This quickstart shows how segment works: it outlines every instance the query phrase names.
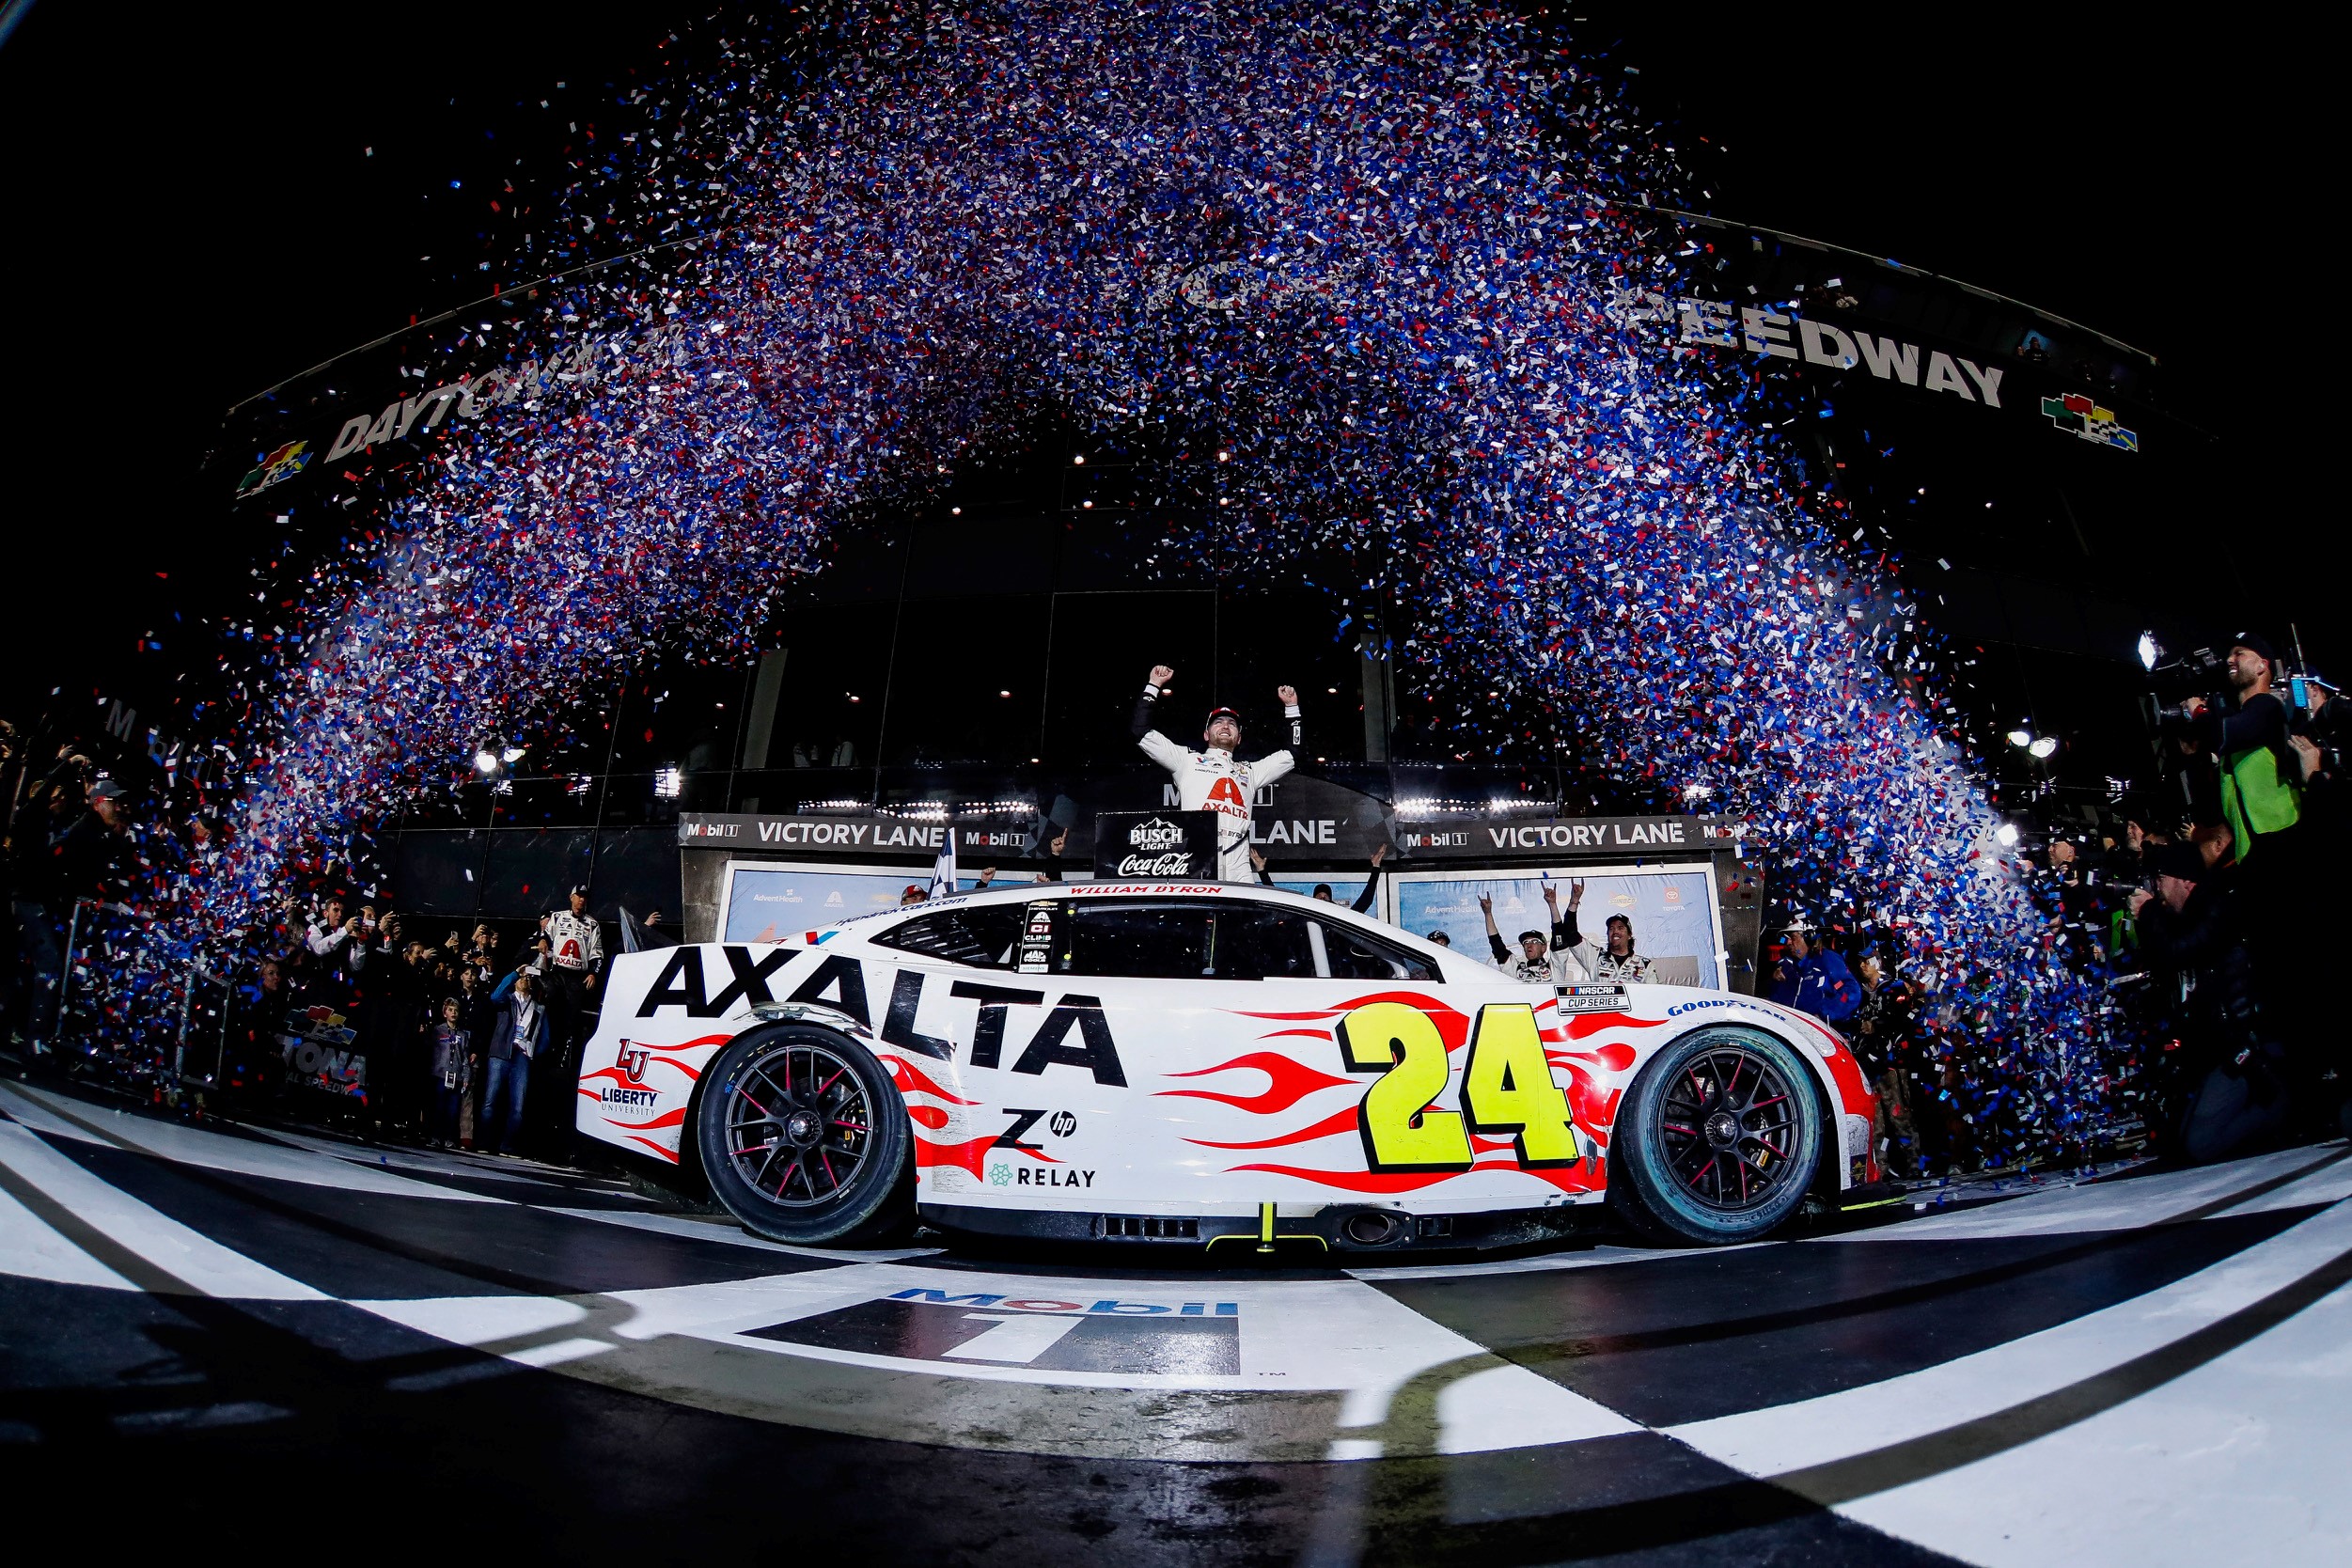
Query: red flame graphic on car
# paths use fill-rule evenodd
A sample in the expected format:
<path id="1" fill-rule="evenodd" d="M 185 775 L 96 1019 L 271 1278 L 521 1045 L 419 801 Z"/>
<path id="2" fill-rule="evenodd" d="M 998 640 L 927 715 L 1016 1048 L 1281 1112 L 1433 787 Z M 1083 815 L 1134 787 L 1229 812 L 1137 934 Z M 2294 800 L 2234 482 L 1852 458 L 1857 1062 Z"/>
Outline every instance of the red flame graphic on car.
<path id="1" fill-rule="evenodd" d="M 1219 1102 L 1257 1115 L 1274 1114 L 1287 1109 L 1306 1096 L 1324 1089 L 1349 1085 L 1350 1079 L 1320 1072 L 1278 1052 L 1254 1052 L 1215 1066 L 1168 1076 L 1184 1078 L 1247 1069 L 1265 1074 L 1270 1087 L 1255 1095 L 1242 1095 L 1207 1090 L 1157 1090 L 1161 1097 L 1196 1097 Z"/>

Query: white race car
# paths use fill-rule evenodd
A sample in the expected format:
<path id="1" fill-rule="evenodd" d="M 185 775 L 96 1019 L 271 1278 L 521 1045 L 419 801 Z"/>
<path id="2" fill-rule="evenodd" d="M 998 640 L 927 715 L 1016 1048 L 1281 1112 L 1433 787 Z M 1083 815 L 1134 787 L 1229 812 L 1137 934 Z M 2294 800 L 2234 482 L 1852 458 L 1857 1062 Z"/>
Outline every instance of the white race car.
<path id="1" fill-rule="evenodd" d="M 1337 1251 L 1513 1245 L 1566 1232 L 1606 1201 L 1649 1233 L 1709 1245 L 1751 1240 L 1784 1221 L 1808 1195 L 1874 1178 L 1871 1094 L 1850 1049 L 1811 1016 L 1740 995 L 1674 986 L 1536 986 L 1331 904 L 1249 885 L 1102 884 L 1025 886 L 921 903 L 770 945 L 700 944 L 619 956 L 578 1084 L 577 1126 L 586 1134 L 672 1164 L 698 1165 L 717 1200 L 755 1232 L 791 1244 L 868 1243 L 921 1219 L 950 1233 L 1193 1244 L 1311 1236 Z"/>

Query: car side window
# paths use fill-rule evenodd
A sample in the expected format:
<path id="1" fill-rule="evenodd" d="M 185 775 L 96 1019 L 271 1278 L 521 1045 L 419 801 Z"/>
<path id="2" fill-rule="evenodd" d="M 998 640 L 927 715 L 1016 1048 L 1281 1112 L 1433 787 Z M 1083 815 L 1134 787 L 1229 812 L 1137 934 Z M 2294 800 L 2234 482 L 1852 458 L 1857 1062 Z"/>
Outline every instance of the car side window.
<path id="1" fill-rule="evenodd" d="M 928 959 L 976 967 L 1011 968 L 1025 905 L 1002 902 L 921 914 L 875 936 L 875 943 Z"/>
<path id="2" fill-rule="evenodd" d="M 1318 975 L 1308 917 L 1297 911 L 1269 904 L 1237 901 L 1216 910 L 1216 974 L 1219 979 L 1241 980 L 1314 978 Z"/>
<path id="3" fill-rule="evenodd" d="M 1331 920 L 1318 920 L 1331 974 L 1338 978 L 1403 980 L 1433 982 L 1440 979 L 1435 965 L 1408 950 L 1356 927 Z"/>
<path id="4" fill-rule="evenodd" d="M 1079 976 L 1161 979 L 1202 979 L 1216 974 L 1216 909 L 1205 902 L 1120 902 L 1089 901 L 1076 902 L 1070 910 L 1068 957 L 1062 972 Z"/>

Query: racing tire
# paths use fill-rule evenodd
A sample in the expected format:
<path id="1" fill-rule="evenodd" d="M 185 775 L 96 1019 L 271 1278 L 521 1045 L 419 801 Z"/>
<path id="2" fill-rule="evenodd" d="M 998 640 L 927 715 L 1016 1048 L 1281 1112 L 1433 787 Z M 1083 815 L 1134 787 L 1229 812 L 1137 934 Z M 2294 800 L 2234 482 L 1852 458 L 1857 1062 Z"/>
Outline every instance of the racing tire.
<path id="1" fill-rule="evenodd" d="M 1698 1029 L 1670 1043 L 1647 1065 L 1622 1103 L 1614 1125 L 1607 1188 L 1611 1207 L 1634 1229 L 1656 1240 L 1710 1246 L 1734 1245 L 1759 1239 L 1783 1223 L 1804 1203 L 1821 1158 L 1825 1124 L 1812 1072 L 1793 1045 L 1762 1031 L 1733 1025 Z"/>
<path id="2" fill-rule="evenodd" d="M 776 1242 L 802 1245 L 858 1246 L 886 1241 L 910 1231 L 914 1215 L 912 1137 L 905 1105 L 887 1071 L 864 1046 L 843 1034 L 814 1025 L 784 1025 L 752 1030 L 735 1040 L 713 1061 L 696 1113 L 696 1145 L 713 1196 L 749 1231 Z"/>

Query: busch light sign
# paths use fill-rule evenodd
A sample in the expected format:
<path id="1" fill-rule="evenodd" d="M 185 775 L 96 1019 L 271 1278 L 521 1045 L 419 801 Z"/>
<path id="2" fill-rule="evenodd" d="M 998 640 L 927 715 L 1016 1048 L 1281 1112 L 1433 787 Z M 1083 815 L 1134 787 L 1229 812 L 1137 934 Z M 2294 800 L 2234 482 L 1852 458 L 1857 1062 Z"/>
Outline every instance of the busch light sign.
<path id="1" fill-rule="evenodd" d="M 1099 813 L 1096 818 L 1094 844 L 1094 876 L 1099 880 L 1213 880 L 1216 874 L 1216 818 L 1212 812 L 1166 810 L 1154 812 Z"/>

